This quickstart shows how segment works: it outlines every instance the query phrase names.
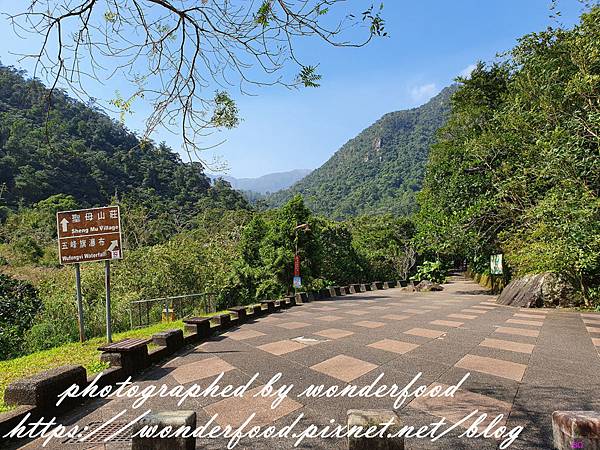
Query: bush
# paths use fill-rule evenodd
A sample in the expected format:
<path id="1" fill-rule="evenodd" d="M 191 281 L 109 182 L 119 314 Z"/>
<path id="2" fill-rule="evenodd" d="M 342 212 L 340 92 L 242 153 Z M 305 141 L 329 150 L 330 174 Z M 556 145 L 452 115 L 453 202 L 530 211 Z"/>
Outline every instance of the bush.
<path id="1" fill-rule="evenodd" d="M 22 264 L 37 263 L 44 254 L 44 250 L 36 240 L 29 236 L 23 236 L 16 239 L 11 243 L 13 251 L 18 255 L 18 263 Z"/>
<path id="2" fill-rule="evenodd" d="M 6 359 L 17 356 L 23 353 L 23 335 L 31 326 L 36 315 L 43 305 L 37 296 L 37 290 L 30 284 L 26 282 L 17 280 L 0 273 L 0 360 Z"/>
<path id="3" fill-rule="evenodd" d="M 445 280 L 447 275 L 447 271 L 445 270 L 441 261 L 437 261 L 433 262 L 429 261 L 425 261 L 423 264 L 418 267 L 415 275 L 410 279 L 419 282 L 424 280 L 428 280 L 435 283 L 443 283 Z"/>

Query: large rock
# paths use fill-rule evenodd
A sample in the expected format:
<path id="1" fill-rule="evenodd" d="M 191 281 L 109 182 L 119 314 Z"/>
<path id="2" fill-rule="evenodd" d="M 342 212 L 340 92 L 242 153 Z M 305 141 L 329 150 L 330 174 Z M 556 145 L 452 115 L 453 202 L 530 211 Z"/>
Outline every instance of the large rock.
<path id="1" fill-rule="evenodd" d="M 576 306 L 581 303 L 581 297 L 573 285 L 557 274 L 549 272 L 527 275 L 512 281 L 505 287 L 496 302 L 500 304 L 521 307 L 533 308 L 538 307 L 569 307 Z"/>
<path id="2" fill-rule="evenodd" d="M 384 410 L 358 410 L 352 409 L 347 412 L 347 422 L 349 430 L 354 429 L 361 430 L 357 438 L 357 432 L 348 437 L 348 450 L 404 450 L 404 436 L 399 434 L 403 425 L 396 412 Z M 374 426 L 379 431 L 383 424 L 390 424 L 384 436 L 378 436 L 370 437 L 364 436 L 365 432 Z M 391 434 L 396 437 L 390 437 Z"/>
<path id="3" fill-rule="evenodd" d="M 415 286 L 415 290 L 418 292 L 438 291 L 442 291 L 443 287 L 438 284 L 428 280 L 422 280 L 419 284 Z"/>

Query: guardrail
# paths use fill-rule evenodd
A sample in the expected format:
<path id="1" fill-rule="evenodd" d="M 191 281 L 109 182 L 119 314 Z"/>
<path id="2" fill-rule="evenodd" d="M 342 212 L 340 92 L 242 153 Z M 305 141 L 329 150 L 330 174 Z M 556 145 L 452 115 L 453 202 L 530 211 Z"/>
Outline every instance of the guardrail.
<path id="1" fill-rule="evenodd" d="M 167 320 L 171 321 L 180 319 L 201 313 L 208 314 L 216 311 L 215 302 L 216 294 L 212 292 L 201 293 L 131 301 L 129 311 L 131 329 L 146 327 L 152 324 Z"/>

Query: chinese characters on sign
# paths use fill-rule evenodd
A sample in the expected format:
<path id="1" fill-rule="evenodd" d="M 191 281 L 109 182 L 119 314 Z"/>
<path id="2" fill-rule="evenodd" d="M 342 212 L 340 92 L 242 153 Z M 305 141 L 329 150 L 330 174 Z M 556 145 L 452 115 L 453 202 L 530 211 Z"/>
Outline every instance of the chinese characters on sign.
<path id="1" fill-rule="evenodd" d="M 295 288 L 299 288 L 303 285 L 301 284 L 300 267 L 300 259 L 299 255 L 295 255 L 294 260 L 294 270 L 293 285 Z"/>
<path id="2" fill-rule="evenodd" d="M 295 277 L 299 277 L 300 275 L 300 259 L 299 255 L 295 255 L 294 262 L 294 275 Z"/>
<path id="3" fill-rule="evenodd" d="M 70 264 L 95 261 L 118 259 L 122 258 L 120 211 L 118 206 L 110 206 L 106 207 L 71 211 L 57 212 L 59 255 L 60 264 Z"/>

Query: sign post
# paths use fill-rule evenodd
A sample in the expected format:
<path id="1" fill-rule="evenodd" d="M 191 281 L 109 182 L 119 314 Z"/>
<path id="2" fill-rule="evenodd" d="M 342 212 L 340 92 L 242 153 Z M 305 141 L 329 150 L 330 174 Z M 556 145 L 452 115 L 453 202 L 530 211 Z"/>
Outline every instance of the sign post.
<path id="1" fill-rule="evenodd" d="M 84 342 L 86 338 L 85 337 L 84 317 L 83 312 L 82 296 L 81 289 L 81 285 L 80 264 L 76 262 L 75 266 L 76 282 L 76 291 L 78 314 L 78 321 L 80 342 Z"/>
<path id="2" fill-rule="evenodd" d="M 86 262 L 105 261 L 106 311 L 106 330 L 108 342 L 112 342 L 110 298 L 110 261 L 114 259 L 122 259 L 122 248 L 120 210 L 118 206 L 109 206 L 105 207 L 68 211 L 57 212 L 57 222 L 59 253 L 60 264 L 76 264 L 76 284 L 80 339 L 85 339 L 84 328 L 84 321 L 81 290 L 80 263 Z"/>
<path id="3" fill-rule="evenodd" d="M 490 255 L 490 270 L 492 286 L 492 293 L 496 293 L 495 284 L 495 275 L 503 275 L 503 255 L 501 254 Z"/>
<path id="4" fill-rule="evenodd" d="M 106 300 L 106 335 L 108 343 L 112 343 L 111 309 L 110 286 L 110 260 L 105 260 L 105 286 L 106 292 L 105 296 Z"/>
<path id="5" fill-rule="evenodd" d="M 301 282 L 300 269 L 300 258 L 298 254 L 296 254 L 294 258 L 294 271 L 293 284 L 296 289 L 301 287 L 302 286 Z"/>

